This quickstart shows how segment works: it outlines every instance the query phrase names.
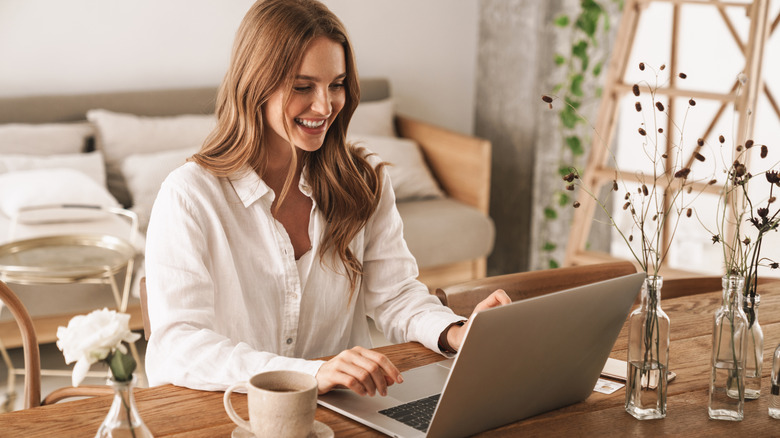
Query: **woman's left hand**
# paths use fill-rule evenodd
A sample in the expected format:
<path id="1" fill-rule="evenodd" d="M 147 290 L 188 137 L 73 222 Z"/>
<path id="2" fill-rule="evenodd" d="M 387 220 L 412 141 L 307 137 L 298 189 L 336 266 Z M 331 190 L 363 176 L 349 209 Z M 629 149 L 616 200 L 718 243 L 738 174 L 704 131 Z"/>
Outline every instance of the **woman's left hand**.
<path id="1" fill-rule="evenodd" d="M 451 326 L 447 333 L 447 341 L 451 347 L 459 351 L 468 326 L 470 324 L 477 313 L 483 310 L 496 307 L 503 305 L 510 304 L 511 300 L 504 290 L 498 289 L 477 305 L 465 325 L 461 326 Z"/>

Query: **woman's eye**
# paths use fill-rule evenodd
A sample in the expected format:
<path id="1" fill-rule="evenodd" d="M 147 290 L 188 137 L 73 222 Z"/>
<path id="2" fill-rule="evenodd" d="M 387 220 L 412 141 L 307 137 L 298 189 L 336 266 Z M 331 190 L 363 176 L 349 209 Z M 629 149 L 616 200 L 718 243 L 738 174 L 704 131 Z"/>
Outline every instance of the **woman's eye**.
<path id="1" fill-rule="evenodd" d="M 293 89 L 294 91 L 304 93 L 302 92 L 307 92 L 311 90 L 311 87 L 307 86 L 294 86 Z"/>
<path id="2" fill-rule="evenodd" d="M 335 84 L 331 84 L 331 88 L 336 89 L 340 89 L 344 88 L 344 83 L 333 83 Z"/>

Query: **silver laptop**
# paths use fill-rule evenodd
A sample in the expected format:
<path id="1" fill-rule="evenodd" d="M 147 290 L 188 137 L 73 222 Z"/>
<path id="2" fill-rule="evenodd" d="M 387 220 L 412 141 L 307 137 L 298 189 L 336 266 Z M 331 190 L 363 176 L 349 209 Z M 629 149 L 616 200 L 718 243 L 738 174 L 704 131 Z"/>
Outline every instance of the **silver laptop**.
<path id="1" fill-rule="evenodd" d="M 460 351 L 454 359 L 428 365 L 403 372 L 404 383 L 391 386 L 386 397 L 360 396 L 349 390 L 341 389 L 319 396 L 318 403 L 388 435 L 398 437 L 455 437 L 468 436 L 538 414 L 582 401 L 590 395 L 645 278 L 644 272 L 630 275 L 516 302 L 481 312 L 474 318 Z M 428 420 L 414 420 L 418 408 Z"/>

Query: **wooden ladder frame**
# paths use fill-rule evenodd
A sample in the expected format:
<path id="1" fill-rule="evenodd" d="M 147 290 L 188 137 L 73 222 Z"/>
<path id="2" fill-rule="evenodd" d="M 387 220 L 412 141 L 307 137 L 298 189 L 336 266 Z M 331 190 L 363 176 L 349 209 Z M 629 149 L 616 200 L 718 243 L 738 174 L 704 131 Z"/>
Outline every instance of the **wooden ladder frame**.
<path id="1" fill-rule="evenodd" d="M 620 23 L 605 80 L 604 92 L 600 105 L 595 130 L 598 135 L 594 136 L 590 153 L 582 178 L 582 184 L 597 195 L 606 184 L 612 184 L 617 171 L 614 165 L 609 163 L 610 154 L 607 146 L 611 146 L 616 130 L 620 99 L 633 90 L 632 85 L 624 81 L 628 62 L 635 39 L 642 12 L 652 2 L 672 3 L 671 53 L 668 68 L 676 73 L 678 45 L 680 7 L 684 4 L 715 6 L 745 58 L 744 73 L 749 79 L 737 96 L 738 82 L 735 82 L 729 93 L 686 90 L 678 87 L 675 74 L 670 75 L 668 86 L 654 90 L 657 95 L 667 96 L 669 100 L 667 132 L 671 132 L 675 114 L 675 99 L 688 99 L 692 98 L 719 101 L 720 106 L 702 137 L 707 138 L 729 104 L 733 103 L 739 119 L 737 145 L 752 137 L 755 118 L 747 116 L 749 110 L 756 108 L 759 94 L 762 90 L 780 119 L 780 107 L 761 77 L 764 49 L 767 41 L 780 22 L 780 14 L 769 24 L 769 10 L 770 0 L 755 0 L 751 3 L 730 2 L 718 0 L 627 0 Z M 564 261 L 565 266 L 598 263 L 619 259 L 607 253 L 587 250 L 587 241 L 598 204 L 580 189 L 578 199 L 581 205 L 574 213 Z M 744 7 L 751 23 L 746 44 L 742 42 L 725 11 L 725 7 Z M 665 146 L 667 153 L 666 170 L 673 169 L 672 136 L 667 136 Z M 668 249 L 671 243 L 671 224 L 667 221 L 661 236 L 664 248 Z M 717 194 L 720 188 L 698 182 L 693 189 Z M 640 182 L 639 176 L 627 171 L 621 174 L 625 182 Z M 667 257 L 661 270 L 668 276 L 683 275 L 667 267 Z M 685 161 L 688 168 L 694 163 L 694 155 L 700 150 L 698 146 Z M 651 91 L 647 86 L 639 86 L 642 93 Z M 665 197 L 665 202 L 670 202 L 669 197 Z"/>

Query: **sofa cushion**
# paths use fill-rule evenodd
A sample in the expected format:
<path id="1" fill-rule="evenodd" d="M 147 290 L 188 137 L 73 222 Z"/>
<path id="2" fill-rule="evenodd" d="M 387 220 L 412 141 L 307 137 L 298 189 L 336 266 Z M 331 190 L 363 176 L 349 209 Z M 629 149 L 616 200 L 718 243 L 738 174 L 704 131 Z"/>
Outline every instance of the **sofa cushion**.
<path id="1" fill-rule="evenodd" d="M 486 256 L 492 252 L 495 234 L 493 221 L 479 210 L 449 198 L 400 202 L 396 205 L 404 223 L 404 237 L 420 268 L 431 267 L 469 260 Z"/>

